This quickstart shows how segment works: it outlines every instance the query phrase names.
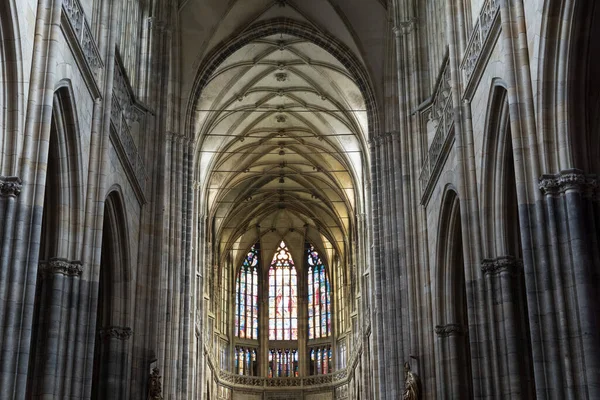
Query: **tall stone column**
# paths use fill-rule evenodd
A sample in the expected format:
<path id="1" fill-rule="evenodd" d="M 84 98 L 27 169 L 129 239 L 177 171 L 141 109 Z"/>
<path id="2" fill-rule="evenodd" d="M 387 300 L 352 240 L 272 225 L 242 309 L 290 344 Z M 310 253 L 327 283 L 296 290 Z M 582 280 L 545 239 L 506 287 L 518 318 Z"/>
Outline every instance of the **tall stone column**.
<path id="1" fill-rule="evenodd" d="M 20 184 L 14 185 L 14 189 L 8 189 L 5 178 L 2 186 L 4 193 L 13 191 L 15 195 L 1 195 L 5 199 L 0 210 L 0 223 L 3 227 L 1 264 L 2 284 L 0 291 L 2 313 L 0 323 L 1 346 L 0 351 L 0 387 L 6 398 L 24 398 L 26 394 L 27 375 L 29 367 L 29 355 L 38 263 L 45 181 L 52 113 L 52 105 L 55 81 L 56 60 L 62 8 L 62 0 L 40 0 L 35 11 L 35 32 L 29 80 L 29 90 L 23 135 L 24 139 L 18 175 L 22 182 L 22 191 L 18 199 L 16 189 Z"/>
<path id="2" fill-rule="evenodd" d="M 494 365 L 497 370 L 494 375 L 498 377 L 494 384 L 497 393 L 506 398 L 532 398 L 534 394 L 532 390 L 533 386 L 532 366 L 528 357 L 529 351 L 526 339 L 528 334 L 524 321 L 527 317 L 525 313 L 525 298 L 521 295 L 524 289 L 520 284 L 522 273 L 522 263 L 512 256 L 504 256 L 491 259 L 483 260 L 481 270 L 485 277 L 486 287 L 488 294 L 488 306 L 491 312 L 488 318 L 492 327 L 492 338 L 496 345 L 496 354 L 493 354 Z"/>
<path id="3" fill-rule="evenodd" d="M 0 243 L 1 247 L 0 258 L 0 321 L 3 321 L 7 310 L 6 296 L 8 291 L 11 248 L 15 225 L 15 211 L 18 197 L 22 189 L 22 182 L 20 178 L 16 177 L 4 177 L 0 176 Z M 4 335 L 0 335 L 0 348 L 2 348 L 2 343 L 4 339 Z"/>
<path id="4" fill-rule="evenodd" d="M 98 398 L 122 399 L 128 398 L 128 390 L 130 385 L 128 379 L 128 372 L 130 368 L 128 361 L 128 341 L 131 337 L 133 333 L 130 327 L 107 326 L 100 329 L 97 339 L 100 341 L 100 355 L 99 359 L 100 365 L 100 383 L 98 387 L 101 392 Z"/>
<path id="5" fill-rule="evenodd" d="M 377 356 L 371 359 L 373 364 L 371 367 L 374 371 L 375 377 L 375 382 L 378 382 L 378 390 L 381 399 L 385 399 L 385 395 L 387 388 L 388 375 L 385 370 L 385 359 L 386 359 L 383 304 L 382 293 L 382 284 L 385 278 L 385 273 L 382 268 L 382 264 L 383 260 L 379 251 L 382 246 L 381 231 L 382 227 L 381 222 L 381 199 L 380 201 L 381 182 L 380 169 L 381 161 L 379 149 L 380 145 L 380 137 L 373 137 L 370 142 L 371 160 L 371 174 L 372 188 L 370 196 L 372 215 L 372 248 L 376 250 L 371 254 L 373 298 L 372 319 L 376 325 L 373 328 L 373 350 Z"/>
<path id="6" fill-rule="evenodd" d="M 77 318 L 76 309 L 73 304 L 79 288 L 79 280 L 83 271 L 83 267 L 79 261 L 71 261 L 64 259 L 55 258 L 40 263 L 40 276 L 38 280 L 38 290 L 39 312 L 34 323 L 34 333 L 31 347 L 37 350 L 32 368 L 33 373 L 30 377 L 31 392 L 28 394 L 34 398 L 55 398 L 67 395 L 68 385 L 72 378 L 66 369 L 69 360 L 73 353 L 74 342 L 73 337 L 74 331 L 73 326 Z"/>
<path id="7" fill-rule="evenodd" d="M 600 263 L 597 258 L 598 248 L 598 228 L 595 224 L 599 216 L 597 198 L 598 184 L 595 176 L 585 175 L 581 170 L 571 169 L 552 175 L 542 175 L 539 181 L 539 188 L 544 196 L 545 216 L 548 222 L 545 226 L 536 227 L 545 230 L 549 241 L 548 248 L 550 254 L 546 277 L 551 283 L 546 292 L 552 296 L 542 298 L 550 316 L 557 319 L 558 330 L 555 345 L 563 374 L 554 378 L 557 392 L 565 391 L 565 395 L 577 397 L 600 398 L 600 341 L 599 322 L 600 310 L 598 290 Z M 538 369 L 548 366 L 537 364 Z M 545 345 L 543 351 L 551 350 Z"/>
<path id="8" fill-rule="evenodd" d="M 438 386 L 438 397 L 446 399 L 455 399 L 470 398 L 472 395 L 469 389 L 470 382 L 466 382 L 465 376 L 469 376 L 464 372 L 465 361 L 470 362 L 470 360 L 464 360 L 465 355 L 464 353 L 466 342 L 465 337 L 466 331 L 465 327 L 455 323 L 451 323 L 444 325 L 439 325 L 435 327 L 435 331 L 441 352 L 442 369 L 446 374 L 442 379 L 442 384 Z"/>

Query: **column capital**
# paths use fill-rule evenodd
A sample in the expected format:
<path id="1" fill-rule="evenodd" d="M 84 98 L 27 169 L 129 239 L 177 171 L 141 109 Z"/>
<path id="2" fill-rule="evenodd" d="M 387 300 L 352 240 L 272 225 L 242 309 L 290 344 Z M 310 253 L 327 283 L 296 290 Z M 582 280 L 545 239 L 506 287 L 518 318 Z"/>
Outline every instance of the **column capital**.
<path id="1" fill-rule="evenodd" d="M 22 181 L 19 177 L 13 176 L 9 176 L 5 177 L 0 175 L 0 196 L 5 197 L 17 197 L 21 193 L 22 189 Z"/>
<path id="2" fill-rule="evenodd" d="M 53 258 L 48 261 L 44 261 L 40 262 L 40 268 L 41 272 L 45 275 L 52 275 L 61 274 L 67 276 L 81 276 L 83 271 L 83 267 L 81 261 L 70 261 L 65 259 L 59 258 Z"/>
<path id="3" fill-rule="evenodd" d="M 513 274 L 517 272 L 522 265 L 521 261 L 512 256 L 501 256 L 491 259 L 484 259 L 482 262 L 481 270 L 483 274 L 495 275 L 503 272 L 507 272 Z"/>
<path id="4" fill-rule="evenodd" d="M 439 337 L 445 338 L 451 336 L 461 336 L 467 334 L 467 329 L 461 325 L 454 323 L 443 325 L 437 325 L 435 328 L 435 334 Z"/>
<path id="5" fill-rule="evenodd" d="M 399 131 L 391 131 L 383 133 L 383 137 L 384 137 L 386 141 L 390 142 L 392 141 L 396 141 L 399 139 L 400 133 Z"/>
<path id="6" fill-rule="evenodd" d="M 392 29 L 397 38 L 407 35 L 416 30 L 418 19 L 417 17 L 412 17 L 406 20 L 399 21 L 394 25 Z"/>
<path id="7" fill-rule="evenodd" d="M 597 177 L 594 175 L 587 175 L 578 169 L 567 169 L 569 170 L 564 170 L 557 174 L 545 174 L 540 177 L 538 181 L 538 187 L 544 195 L 554 195 L 567 192 L 567 191 L 588 192 L 592 192 L 597 191 L 598 187 Z"/>

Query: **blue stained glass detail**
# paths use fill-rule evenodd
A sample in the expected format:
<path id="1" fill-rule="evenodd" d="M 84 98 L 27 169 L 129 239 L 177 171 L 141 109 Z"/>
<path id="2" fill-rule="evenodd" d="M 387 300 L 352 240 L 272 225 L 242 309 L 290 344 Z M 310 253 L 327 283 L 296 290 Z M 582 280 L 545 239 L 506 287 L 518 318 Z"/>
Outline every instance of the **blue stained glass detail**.
<path id="1" fill-rule="evenodd" d="M 331 315 L 330 286 L 327 271 L 317 252 L 312 245 L 308 245 L 308 284 L 308 333 L 309 339 L 321 338 L 330 336 L 331 332 Z"/>
<path id="2" fill-rule="evenodd" d="M 258 273 L 259 255 L 258 244 L 255 244 L 250 250 L 246 256 L 243 263 L 238 272 L 236 280 L 236 290 L 235 297 L 236 301 L 235 318 L 235 334 L 237 337 L 258 340 Z"/>

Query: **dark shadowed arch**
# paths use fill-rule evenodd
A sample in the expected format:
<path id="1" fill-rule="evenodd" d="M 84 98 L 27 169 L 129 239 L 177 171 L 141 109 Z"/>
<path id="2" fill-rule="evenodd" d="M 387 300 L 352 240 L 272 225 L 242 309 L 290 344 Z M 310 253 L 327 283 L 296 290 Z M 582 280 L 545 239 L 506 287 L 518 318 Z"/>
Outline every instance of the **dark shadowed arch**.
<path id="1" fill-rule="evenodd" d="M 469 335 L 469 327 L 463 244 L 460 204 L 458 194 L 453 188 L 447 187 L 443 196 L 438 232 L 437 251 L 436 297 L 437 323 L 435 330 L 438 338 L 437 360 L 441 367 L 440 378 L 443 384 L 439 385 L 440 390 L 446 389 L 446 392 L 438 392 L 442 398 L 473 398 L 473 384 Z"/>
<path id="2" fill-rule="evenodd" d="M 100 269 L 98 287 L 98 298 L 96 320 L 96 329 L 97 333 L 94 349 L 94 362 L 92 386 L 92 399 L 104 399 L 109 395 L 113 398 L 127 398 L 130 369 L 130 360 L 128 348 L 128 340 L 131 335 L 129 306 L 131 289 L 130 262 L 127 220 L 122 194 L 117 187 L 108 194 L 105 204 Z"/>
<path id="3" fill-rule="evenodd" d="M 62 360 L 56 360 L 62 341 L 68 341 L 74 332 L 68 329 L 68 323 L 59 324 L 63 320 L 68 320 L 69 314 L 58 310 L 69 300 L 67 296 L 62 297 L 61 293 L 69 293 L 76 286 L 81 274 L 79 244 L 78 240 L 81 236 L 83 214 L 82 205 L 83 201 L 81 169 L 81 153 L 79 143 L 79 131 L 76 117 L 77 113 L 70 82 L 64 80 L 54 94 L 52 117 L 48 150 L 43 213 L 39 255 L 40 265 L 35 294 L 30 359 L 28 377 L 28 394 L 35 396 L 41 391 L 45 393 L 52 388 L 54 395 L 59 395 L 59 389 L 51 380 L 65 372 Z M 47 333 L 53 329 L 57 330 L 56 336 Z"/>

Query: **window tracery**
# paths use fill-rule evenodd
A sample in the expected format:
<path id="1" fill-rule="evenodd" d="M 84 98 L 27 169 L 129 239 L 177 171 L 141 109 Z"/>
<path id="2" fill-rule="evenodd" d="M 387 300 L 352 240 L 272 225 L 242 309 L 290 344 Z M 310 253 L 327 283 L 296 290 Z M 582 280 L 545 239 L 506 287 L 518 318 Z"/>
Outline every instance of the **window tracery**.
<path id="1" fill-rule="evenodd" d="M 297 274 L 293 259 L 285 243 L 282 241 L 273 258 L 269 271 L 269 340 L 298 340 L 297 304 Z"/>
<path id="2" fill-rule="evenodd" d="M 333 373 L 332 318 L 332 293 L 328 270 L 314 246 L 308 243 L 305 244 L 305 258 L 298 272 L 292 255 L 286 243 L 281 241 L 271 260 L 268 271 L 260 273 L 260 251 L 258 242 L 250 249 L 237 273 L 235 281 L 235 295 L 233 363 L 232 368 L 235 374 L 249 376 L 257 376 L 263 374 L 270 378 L 295 377 L 302 375 L 319 375 Z M 303 329 L 299 331 L 298 311 L 305 320 Z M 260 303 L 265 307 L 259 310 Z M 303 360 L 302 369 L 299 362 Z"/>
<path id="3" fill-rule="evenodd" d="M 299 376 L 298 365 L 298 351 L 294 348 L 288 348 L 284 349 L 270 349 L 269 354 L 269 367 L 268 376 L 269 378 L 282 377 L 295 377 Z"/>
<path id="4" fill-rule="evenodd" d="M 235 372 L 240 375 L 257 376 L 258 369 L 257 368 L 257 349 L 253 348 L 247 347 L 236 346 L 235 351 Z"/>
<path id="5" fill-rule="evenodd" d="M 258 316 L 258 287 L 259 271 L 258 267 L 259 263 L 258 245 L 254 245 L 246 256 L 237 276 L 236 283 L 236 291 L 235 335 L 240 338 L 258 340 L 258 327 L 259 323 Z"/>
<path id="6" fill-rule="evenodd" d="M 329 278 L 325 267 L 320 258 L 318 253 L 311 244 L 309 245 L 308 252 L 308 338 L 311 339 L 329 337 L 331 333 L 331 302 Z"/>

